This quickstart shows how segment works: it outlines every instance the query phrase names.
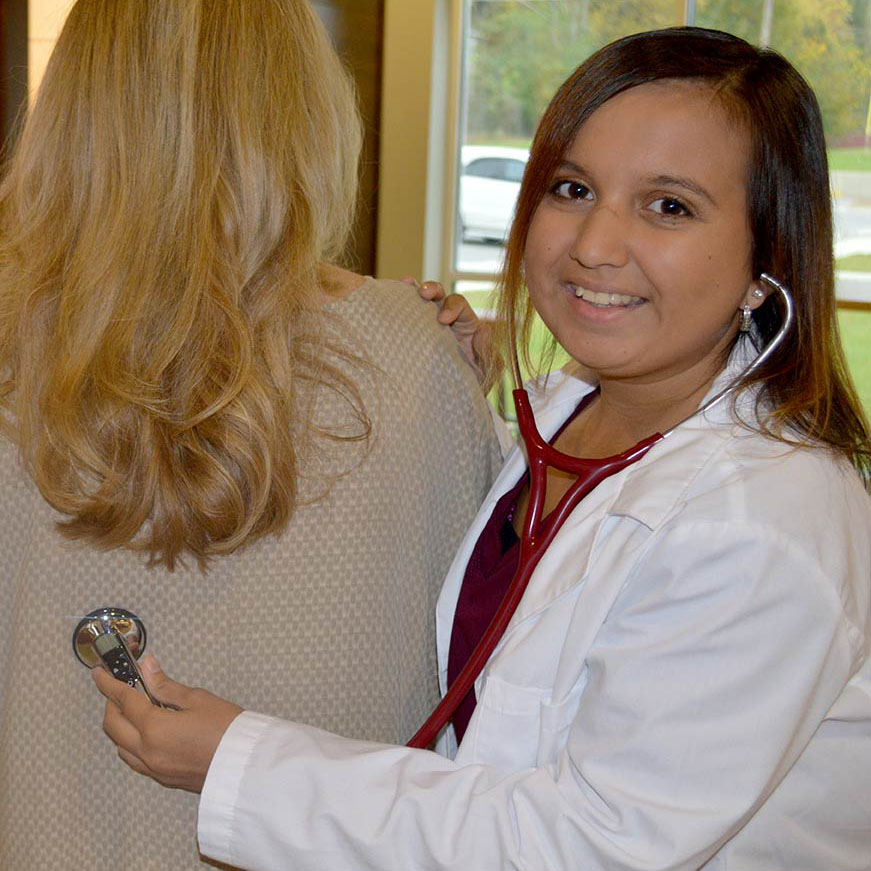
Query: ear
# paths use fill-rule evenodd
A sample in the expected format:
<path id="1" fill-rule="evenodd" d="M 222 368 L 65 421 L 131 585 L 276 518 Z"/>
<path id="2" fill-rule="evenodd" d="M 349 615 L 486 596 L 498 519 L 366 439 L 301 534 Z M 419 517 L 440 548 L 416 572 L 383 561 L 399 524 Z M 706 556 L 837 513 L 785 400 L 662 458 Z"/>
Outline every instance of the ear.
<path id="1" fill-rule="evenodd" d="M 751 311 L 756 310 L 765 301 L 772 289 L 763 281 L 759 280 L 751 282 L 745 295 L 742 300 L 741 307 L 748 306 Z"/>

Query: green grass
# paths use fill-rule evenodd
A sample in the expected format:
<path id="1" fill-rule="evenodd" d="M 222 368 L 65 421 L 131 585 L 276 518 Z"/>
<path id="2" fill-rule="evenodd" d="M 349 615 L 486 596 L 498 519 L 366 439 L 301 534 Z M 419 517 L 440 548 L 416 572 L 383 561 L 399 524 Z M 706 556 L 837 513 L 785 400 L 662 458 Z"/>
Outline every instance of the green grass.
<path id="1" fill-rule="evenodd" d="M 828 150 L 828 157 L 830 169 L 834 170 L 871 171 L 871 149 L 857 148 L 833 148 Z M 514 147 L 528 149 L 531 143 L 531 139 L 522 137 L 506 138 L 501 138 L 497 136 L 482 136 L 471 136 L 465 143 L 471 145 L 484 145 L 498 147 Z"/>
<path id="2" fill-rule="evenodd" d="M 871 272 L 871 254 L 858 254 L 837 259 L 834 266 L 837 270 L 861 272 Z"/>
<path id="3" fill-rule="evenodd" d="M 871 149 L 859 148 L 833 148 L 828 151 L 829 167 L 834 170 L 867 171 L 871 172 Z"/>
<path id="4" fill-rule="evenodd" d="M 848 366 L 866 413 L 871 417 L 871 311 L 839 309 L 839 323 Z M 506 372 L 503 382 L 495 387 L 491 393 L 490 400 L 508 419 L 513 419 L 514 412 L 511 394 L 512 387 L 510 372 Z M 490 291 L 473 291 L 465 294 L 476 308 L 490 308 L 492 303 Z M 549 335 L 543 326 L 534 331 L 532 341 L 534 361 L 545 347 Z M 553 361 L 555 367 L 563 365 L 568 358 L 564 353 Z M 525 380 L 530 375 L 525 370 L 522 374 Z"/>
<path id="5" fill-rule="evenodd" d="M 866 413 L 871 417 L 871 311 L 839 309 L 839 318 L 842 340 L 849 368 Z"/>

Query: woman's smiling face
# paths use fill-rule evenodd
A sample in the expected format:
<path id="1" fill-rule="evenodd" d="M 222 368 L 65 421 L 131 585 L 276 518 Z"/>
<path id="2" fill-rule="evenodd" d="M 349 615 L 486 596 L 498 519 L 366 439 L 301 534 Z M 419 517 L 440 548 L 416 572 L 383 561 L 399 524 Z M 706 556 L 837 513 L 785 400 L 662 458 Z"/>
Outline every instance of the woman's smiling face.
<path id="1" fill-rule="evenodd" d="M 674 378 L 697 388 L 719 371 L 738 328 L 738 311 L 746 303 L 755 308 L 761 301 L 752 297 L 751 248 L 747 198 L 750 139 L 745 127 L 731 119 L 712 90 L 702 85 L 671 80 L 634 87 L 608 100 L 581 126 L 535 213 L 528 234 L 524 264 L 531 300 L 544 321 L 571 356 L 604 378 L 623 379 L 648 384 Z"/>

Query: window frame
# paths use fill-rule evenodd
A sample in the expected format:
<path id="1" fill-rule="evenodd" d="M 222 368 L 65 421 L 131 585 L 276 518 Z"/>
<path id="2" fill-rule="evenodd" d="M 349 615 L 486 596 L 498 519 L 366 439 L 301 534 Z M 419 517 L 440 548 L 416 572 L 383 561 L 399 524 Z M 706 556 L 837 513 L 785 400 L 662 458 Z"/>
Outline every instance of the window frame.
<path id="1" fill-rule="evenodd" d="M 470 19 L 470 4 L 465 0 L 384 0 L 385 22 L 376 274 L 383 277 L 409 276 L 440 281 L 450 290 L 462 283 L 493 283 L 498 273 L 457 268 L 455 257 L 462 141 L 465 124 L 464 84 L 466 79 L 465 35 Z M 694 23 L 696 0 L 674 0 L 675 25 Z M 836 300 L 839 307 L 871 311 L 871 302 L 842 295 Z M 422 201 L 409 198 L 408 191 L 425 191 Z"/>
<path id="2" fill-rule="evenodd" d="M 457 268 L 455 253 L 459 196 L 458 184 L 463 132 L 465 128 L 465 81 L 467 77 L 467 58 L 465 54 L 465 36 L 470 20 L 470 5 L 468 0 L 452 0 L 453 15 L 456 20 L 456 41 L 451 46 L 451 63 L 460 73 L 456 102 L 453 108 L 455 119 L 453 127 L 457 139 L 451 144 L 453 154 L 445 155 L 451 166 L 445 170 L 452 176 L 452 198 L 447 201 L 452 206 L 444 215 L 444 237 L 451 242 L 444 247 L 441 269 L 445 286 L 454 289 L 459 282 L 492 283 L 497 276 L 496 272 L 471 270 Z M 674 24 L 679 25 L 693 22 L 696 0 L 674 0 Z"/>

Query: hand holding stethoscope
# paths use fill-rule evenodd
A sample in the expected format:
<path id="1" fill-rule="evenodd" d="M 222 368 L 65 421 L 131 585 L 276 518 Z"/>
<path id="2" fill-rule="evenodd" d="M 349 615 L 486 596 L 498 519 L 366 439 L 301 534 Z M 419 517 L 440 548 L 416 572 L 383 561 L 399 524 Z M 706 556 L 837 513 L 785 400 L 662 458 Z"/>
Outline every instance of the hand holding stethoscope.
<path id="1" fill-rule="evenodd" d="M 407 746 L 427 748 L 446 725 L 484 667 L 515 612 L 537 564 L 568 516 L 585 496 L 602 481 L 642 458 L 652 447 L 690 419 L 709 410 L 742 386 L 746 378 L 772 355 L 790 329 L 794 319 L 792 298 L 786 287 L 764 272 L 760 278 L 781 295 L 784 316 L 776 334 L 740 375 L 691 414 L 664 432 L 654 433 L 623 453 L 600 459 L 575 458 L 556 450 L 542 438 L 535 424 L 528 396 L 520 384 L 520 370 L 515 351 L 511 366 L 515 382 L 514 397 L 520 432 L 530 468 L 530 491 L 517 571 L 501 604 L 470 659 L 433 713 Z M 103 728 L 119 748 L 119 753 L 130 766 L 165 785 L 199 792 L 223 732 L 242 709 L 204 690 L 194 690 L 168 679 L 152 658 L 145 661 L 145 674 L 132 681 L 119 672 L 117 681 L 102 669 L 95 669 L 94 678 L 100 691 L 114 704 L 107 706 Z M 107 664 L 101 651 L 108 643 L 93 644 L 88 635 L 99 641 L 101 628 L 111 622 L 101 612 L 119 609 L 101 609 L 79 623 L 74 636 L 95 647 L 94 655 L 77 653 L 86 665 Z M 546 476 L 549 465 L 577 478 L 559 502 L 545 526 L 542 511 L 546 495 Z M 134 615 L 124 614 L 135 626 L 142 624 Z M 144 626 L 136 650 L 144 649 Z M 151 702 L 133 688 L 141 684 Z M 456 321 L 456 308 L 442 322 Z M 178 709 L 172 713 L 156 708 L 161 705 Z M 86 623 L 97 619 L 98 627 Z"/>
<path id="2" fill-rule="evenodd" d="M 242 708 L 205 690 L 187 687 L 168 678 L 162 671 L 154 658 L 147 655 L 142 662 L 142 670 L 154 697 L 159 698 L 165 711 L 151 703 L 142 693 L 109 675 L 104 669 L 96 668 L 92 673 L 97 687 L 110 703 L 106 707 L 103 723 L 104 731 L 118 747 L 119 756 L 134 770 L 150 777 L 164 786 L 200 793 L 213 756 L 225 732 Z"/>

